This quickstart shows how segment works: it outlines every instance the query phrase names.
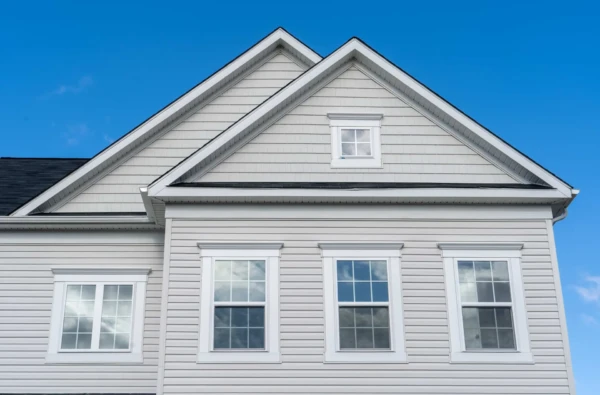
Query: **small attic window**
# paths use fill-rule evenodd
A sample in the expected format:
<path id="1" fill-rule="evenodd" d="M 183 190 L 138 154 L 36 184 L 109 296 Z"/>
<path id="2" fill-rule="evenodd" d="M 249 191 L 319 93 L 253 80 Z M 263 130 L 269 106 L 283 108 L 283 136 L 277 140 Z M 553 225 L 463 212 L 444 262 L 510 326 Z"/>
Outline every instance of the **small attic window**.
<path id="1" fill-rule="evenodd" d="M 382 114 L 327 114 L 330 121 L 331 137 L 332 157 L 331 166 L 334 168 L 380 168 L 382 165 L 380 131 Z"/>

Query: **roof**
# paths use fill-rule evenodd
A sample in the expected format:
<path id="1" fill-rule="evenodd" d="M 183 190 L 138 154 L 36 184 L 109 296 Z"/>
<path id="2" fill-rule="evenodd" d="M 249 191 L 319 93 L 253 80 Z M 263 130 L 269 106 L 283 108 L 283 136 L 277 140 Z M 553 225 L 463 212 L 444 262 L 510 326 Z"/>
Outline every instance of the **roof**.
<path id="1" fill-rule="evenodd" d="M 0 215 L 8 215 L 14 210 L 27 202 L 44 191 L 88 161 L 88 159 L 76 158 L 24 158 L 2 157 L 0 161 Z"/>

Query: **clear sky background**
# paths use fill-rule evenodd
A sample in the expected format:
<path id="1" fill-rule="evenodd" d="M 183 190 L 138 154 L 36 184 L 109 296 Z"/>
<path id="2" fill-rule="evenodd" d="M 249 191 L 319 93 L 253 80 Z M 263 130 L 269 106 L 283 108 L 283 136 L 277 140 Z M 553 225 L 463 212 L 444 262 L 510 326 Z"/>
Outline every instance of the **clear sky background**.
<path id="1" fill-rule="evenodd" d="M 353 36 L 358 36 L 388 58 L 497 134 L 582 191 L 571 207 L 568 218 L 555 227 L 574 367 L 579 395 L 600 394 L 600 259 L 598 253 L 600 142 L 598 119 L 600 112 L 600 8 L 592 2 L 536 1 L 394 1 L 387 4 L 376 2 L 279 1 L 147 2 L 103 1 L 93 2 L 3 1 L 0 18 L 0 156 L 55 157 L 90 157 L 281 25 L 324 57 Z"/>

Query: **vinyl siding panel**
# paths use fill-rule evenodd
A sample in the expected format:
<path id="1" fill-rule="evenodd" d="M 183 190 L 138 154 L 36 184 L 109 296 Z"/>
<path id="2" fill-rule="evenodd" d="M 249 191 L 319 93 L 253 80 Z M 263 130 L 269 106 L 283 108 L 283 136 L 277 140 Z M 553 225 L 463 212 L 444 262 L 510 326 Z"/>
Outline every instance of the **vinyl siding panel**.
<path id="1" fill-rule="evenodd" d="M 211 102 L 191 114 L 162 136 L 128 159 L 95 183 L 65 204 L 52 211 L 61 213 L 76 212 L 139 212 L 145 210 L 138 189 L 149 184 L 231 125 L 305 70 L 295 63 L 283 52 L 274 56 Z"/>
<path id="2" fill-rule="evenodd" d="M 156 386 L 162 279 L 163 245 L 159 244 L 96 243 L 88 244 L 83 240 L 67 244 L 33 242 L 26 244 L 8 244 L 0 238 L 0 393 L 155 393 Z M 143 345 L 144 360 L 142 364 L 128 365 L 106 364 L 47 364 L 45 360 L 48 344 L 53 299 L 54 277 L 50 269 L 55 266 L 91 267 L 100 268 L 104 266 L 151 267 L 147 288 Z M 124 232 L 120 237 L 127 241 L 128 235 Z"/>
<path id="3" fill-rule="evenodd" d="M 469 183 L 517 183 L 511 177 L 374 81 L 354 66 L 336 78 L 209 172 L 197 179 L 208 182 L 254 181 L 371 182 L 446 182 Z M 331 140 L 328 113 L 384 113 L 381 130 L 383 169 L 331 169 Z"/>
<path id="4" fill-rule="evenodd" d="M 276 219 L 271 216 L 262 218 L 257 211 L 255 219 L 234 220 L 230 218 L 209 220 L 174 218 L 172 222 L 169 287 L 168 294 L 164 394 L 213 393 L 241 394 L 254 393 L 333 394 L 377 394 L 381 393 L 434 395 L 459 394 L 569 394 L 566 360 L 562 340 L 546 220 L 499 220 L 371 219 L 353 219 L 352 211 L 348 210 L 346 219 L 327 218 L 327 206 L 322 206 L 322 219 Z M 199 241 L 264 242 L 284 242 L 280 263 L 280 335 L 282 364 L 197 364 L 201 265 L 197 245 Z M 532 352 L 536 362 L 532 365 L 476 364 L 449 364 L 449 335 L 443 264 L 437 242 L 524 242 L 522 266 Z M 324 336 L 322 258 L 317 243 L 324 242 L 404 242 L 401 265 L 405 335 L 408 364 L 323 364 Z"/>

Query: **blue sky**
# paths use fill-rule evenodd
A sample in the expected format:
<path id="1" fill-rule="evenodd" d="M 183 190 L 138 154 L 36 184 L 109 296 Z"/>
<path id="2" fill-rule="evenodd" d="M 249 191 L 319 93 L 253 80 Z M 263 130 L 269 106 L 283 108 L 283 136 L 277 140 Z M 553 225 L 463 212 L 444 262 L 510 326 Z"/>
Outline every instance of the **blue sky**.
<path id="1" fill-rule="evenodd" d="M 593 2 L 517 1 L 390 2 L 386 6 L 347 1 L 336 4 L 322 1 L 282 2 L 201 2 L 105 1 L 101 2 L 6 2 L 0 15 L 0 135 L 0 156 L 90 157 L 276 28 L 280 24 L 324 56 L 353 36 L 357 36 L 493 131 L 582 191 L 572 206 L 568 218 L 555 226 L 573 359 L 579 395 L 592 395 L 600 392 L 600 376 L 596 373 L 600 358 L 600 266 L 596 247 L 600 217 L 598 174 L 600 167 L 598 114 L 600 109 L 600 65 L 598 7 Z"/>

